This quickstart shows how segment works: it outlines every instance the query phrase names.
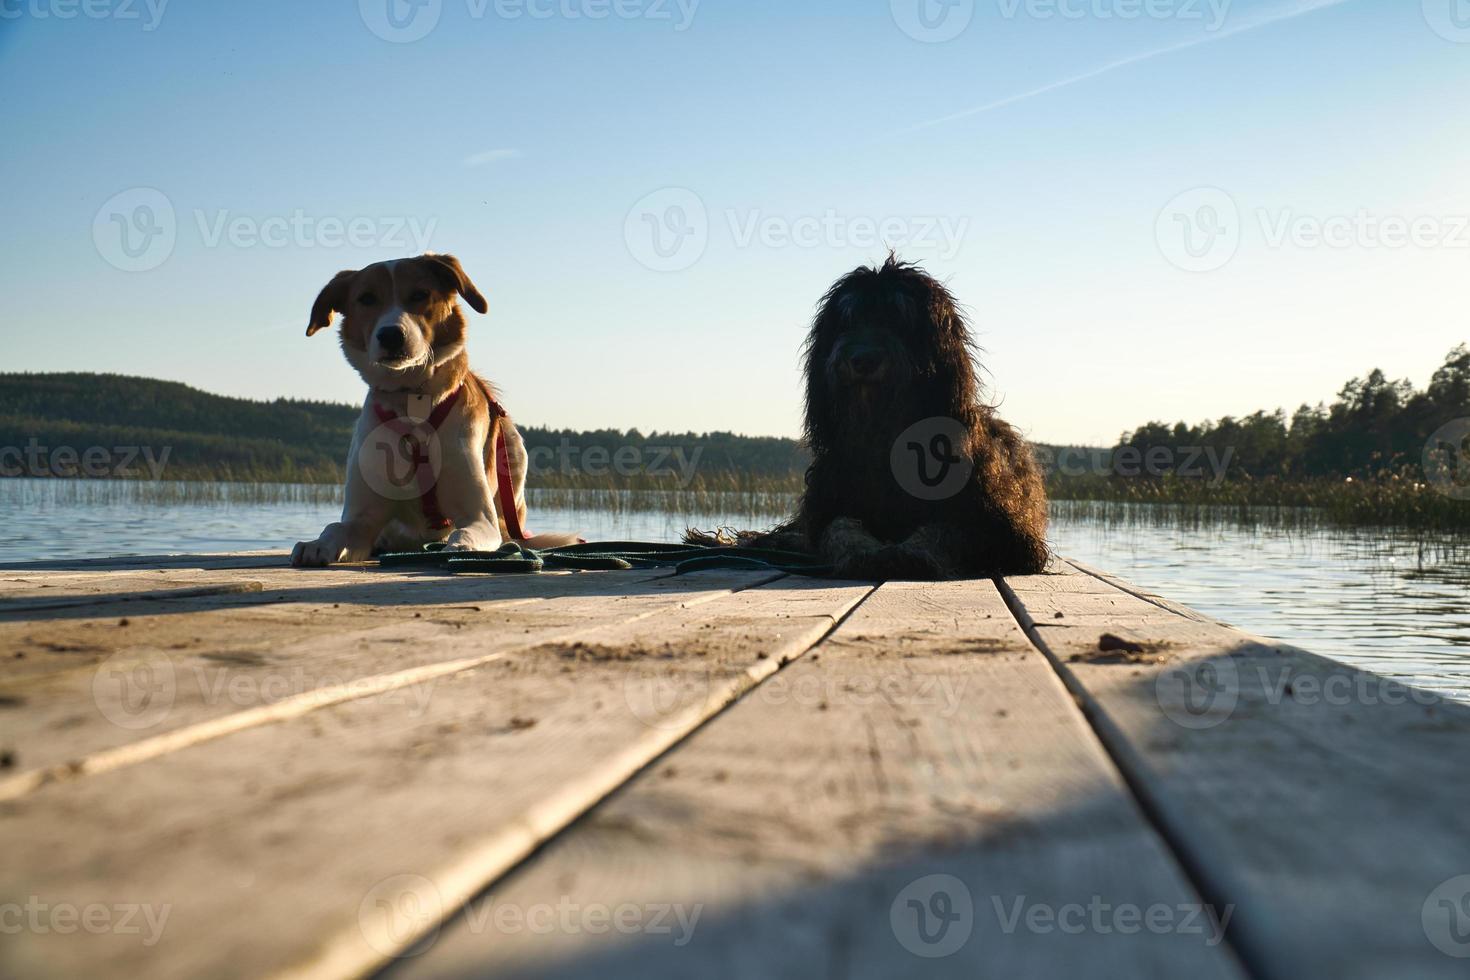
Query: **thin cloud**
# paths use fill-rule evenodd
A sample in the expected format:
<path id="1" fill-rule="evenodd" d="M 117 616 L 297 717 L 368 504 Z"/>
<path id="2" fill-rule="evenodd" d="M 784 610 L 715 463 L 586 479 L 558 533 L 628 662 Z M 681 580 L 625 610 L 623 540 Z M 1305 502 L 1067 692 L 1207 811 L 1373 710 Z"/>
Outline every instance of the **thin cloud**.
<path id="1" fill-rule="evenodd" d="M 985 113 L 1078 84 L 1096 78 L 1109 72 L 1184 50 L 1225 39 L 1229 37 L 1344 4 L 1351 0 L 1297 0 L 1297 2 L 1208 35 L 1114 61 L 1092 70 L 984 104 L 920 123 L 901 131 L 907 133 L 934 127 Z"/>
<path id="2" fill-rule="evenodd" d="M 471 155 L 464 160 L 464 167 L 478 167 L 501 161 L 520 157 L 521 153 L 518 149 L 492 149 Z"/>

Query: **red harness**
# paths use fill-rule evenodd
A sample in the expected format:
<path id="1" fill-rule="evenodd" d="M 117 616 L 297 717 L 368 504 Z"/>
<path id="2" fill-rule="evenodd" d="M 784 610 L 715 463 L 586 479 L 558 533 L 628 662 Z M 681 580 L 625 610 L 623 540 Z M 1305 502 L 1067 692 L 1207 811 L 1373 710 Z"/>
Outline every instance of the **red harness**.
<path id="1" fill-rule="evenodd" d="M 425 423 L 419 423 L 396 414 L 375 401 L 373 409 L 380 422 L 405 440 L 412 455 L 418 483 L 420 504 L 429 529 L 437 531 L 447 530 L 453 525 L 443 514 L 438 504 L 437 475 L 430 463 L 419 425 L 427 425 L 431 436 L 437 433 L 450 414 L 463 397 L 465 385 L 460 386 L 433 409 Z M 512 476 L 508 448 L 498 421 L 506 417 L 506 412 L 495 400 L 488 389 L 476 378 L 476 382 L 488 402 L 493 435 L 497 490 L 504 522 L 512 538 L 517 541 L 526 541 L 530 536 L 521 524 Z"/>

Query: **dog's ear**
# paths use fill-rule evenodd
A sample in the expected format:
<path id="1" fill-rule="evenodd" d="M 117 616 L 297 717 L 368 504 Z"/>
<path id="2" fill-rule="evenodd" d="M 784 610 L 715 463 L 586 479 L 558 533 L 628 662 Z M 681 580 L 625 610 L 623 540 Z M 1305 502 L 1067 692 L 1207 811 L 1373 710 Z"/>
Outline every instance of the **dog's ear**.
<path id="1" fill-rule="evenodd" d="M 333 313 L 345 310 L 347 306 L 349 285 L 353 277 L 357 274 L 357 270 L 346 270 L 338 273 L 322 290 L 313 305 L 306 334 L 309 337 L 331 325 Z"/>
<path id="2" fill-rule="evenodd" d="M 484 315 L 488 310 L 488 303 L 467 275 L 458 259 L 454 255 L 428 253 L 423 256 L 441 277 L 448 287 L 454 290 L 465 299 L 476 312 Z"/>

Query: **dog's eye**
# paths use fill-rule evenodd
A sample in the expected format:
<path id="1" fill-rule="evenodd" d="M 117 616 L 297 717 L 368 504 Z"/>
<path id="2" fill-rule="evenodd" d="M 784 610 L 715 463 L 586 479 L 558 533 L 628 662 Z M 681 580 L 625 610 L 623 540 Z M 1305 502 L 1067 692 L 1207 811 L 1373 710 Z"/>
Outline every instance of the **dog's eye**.
<path id="1" fill-rule="evenodd" d="M 410 294 L 408 298 L 409 302 L 416 303 L 427 302 L 430 297 L 429 291 L 425 289 L 417 289 Z"/>
<path id="2" fill-rule="evenodd" d="M 376 305 L 378 301 L 376 295 L 370 292 L 362 294 L 357 298 L 360 305 L 367 306 L 372 306 Z"/>

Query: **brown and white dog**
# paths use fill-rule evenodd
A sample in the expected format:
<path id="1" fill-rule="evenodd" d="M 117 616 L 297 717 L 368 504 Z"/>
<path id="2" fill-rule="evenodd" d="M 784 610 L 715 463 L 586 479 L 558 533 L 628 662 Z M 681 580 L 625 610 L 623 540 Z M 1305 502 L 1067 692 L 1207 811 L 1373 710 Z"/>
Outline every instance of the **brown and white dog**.
<path id="1" fill-rule="evenodd" d="M 496 400 L 492 386 L 470 371 L 466 349 L 467 320 L 457 300 L 461 297 L 478 313 L 487 313 L 487 303 L 454 256 L 429 254 L 337 273 L 316 298 L 307 329 L 308 338 L 331 325 L 333 313 L 341 313 L 340 342 L 346 358 L 370 388 L 350 446 L 343 519 L 326 527 L 316 541 L 297 543 L 290 560 L 299 568 L 365 560 L 380 550 L 416 550 L 426 542 L 441 541 L 453 551 L 493 551 L 511 539 L 542 549 L 576 542 L 574 535 L 525 536 L 527 455 L 521 435 Z"/>

